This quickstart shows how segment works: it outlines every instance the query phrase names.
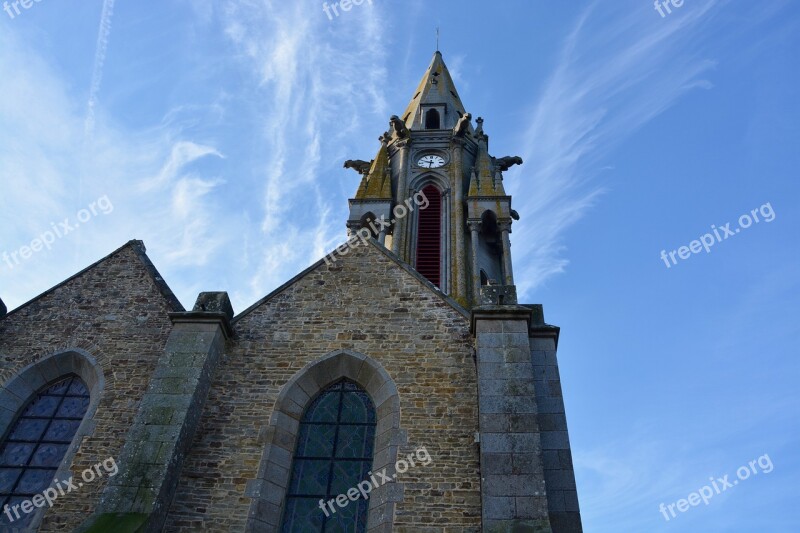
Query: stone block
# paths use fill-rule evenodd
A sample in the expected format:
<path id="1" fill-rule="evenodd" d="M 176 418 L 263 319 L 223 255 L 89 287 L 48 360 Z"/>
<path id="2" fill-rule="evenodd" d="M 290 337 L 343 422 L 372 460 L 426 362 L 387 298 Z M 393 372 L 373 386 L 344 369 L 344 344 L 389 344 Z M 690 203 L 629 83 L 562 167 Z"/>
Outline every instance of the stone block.
<path id="1" fill-rule="evenodd" d="M 484 498 L 483 510 L 485 514 L 484 519 L 511 519 L 516 518 L 515 498 L 506 496 L 502 497 L 496 496 L 488 496 Z"/>
<path id="2" fill-rule="evenodd" d="M 565 504 L 565 508 L 567 512 L 579 513 L 579 504 L 577 492 L 576 490 L 564 490 L 563 493 Z"/>
<path id="3" fill-rule="evenodd" d="M 480 288 L 479 306 L 486 306 L 511 305 L 516 305 L 518 301 L 517 298 L 516 287 L 513 285 L 487 285 Z"/>
<path id="4" fill-rule="evenodd" d="M 547 519 L 548 515 L 548 503 L 547 498 L 544 494 L 536 496 L 515 497 L 516 514 L 515 518 L 524 519 Z"/>
<path id="5" fill-rule="evenodd" d="M 504 347 L 507 342 L 505 334 L 501 333 L 484 333 L 477 336 L 477 345 L 480 352 L 482 348 L 497 348 Z"/>
<path id="6" fill-rule="evenodd" d="M 537 448 L 537 452 L 533 453 L 517 453 L 513 455 L 512 468 L 512 472 L 517 475 L 532 474 L 542 475 L 543 471 L 543 461 L 542 457 Z"/>
<path id="7" fill-rule="evenodd" d="M 547 471 L 547 483 L 548 491 L 559 490 L 576 490 L 576 486 L 573 471 L 554 470 L 556 471 Z"/>
<path id="8" fill-rule="evenodd" d="M 542 431 L 540 435 L 542 448 L 546 450 L 567 450 L 570 448 L 568 435 L 566 431 Z"/>
<path id="9" fill-rule="evenodd" d="M 539 444 L 534 433 L 483 433 L 481 436 L 481 450 L 486 453 L 514 453 L 535 452 L 539 451 Z"/>
<path id="10" fill-rule="evenodd" d="M 228 320 L 232 320 L 234 316 L 234 312 L 227 292 L 201 292 L 197 298 L 193 308 L 193 312 L 200 312 L 221 313 L 225 315 Z"/>
<path id="11" fill-rule="evenodd" d="M 502 414 L 506 413 L 525 414 L 537 414 L 537 405 L 534 398 L 521 396 L 517 397 L 487 396 L 489 397 L 482 397 L 480 403 L 480 414 Z"/>
<path id="12" fill-rule="evenodd" d="M 509 453 L 494 453 L 483 451 L 481 458 L 482 463 L 481 463 L 483 475 L 509 475 L 513 473 L 513 464 L 514 456 Z"/>
<path id="13" fill-rule="evenodd" d="M 537 418 L 539 426 L 542 431 L 567 431 L 566 420 L 563 414 L 554 414 L 540 413 Z"/>

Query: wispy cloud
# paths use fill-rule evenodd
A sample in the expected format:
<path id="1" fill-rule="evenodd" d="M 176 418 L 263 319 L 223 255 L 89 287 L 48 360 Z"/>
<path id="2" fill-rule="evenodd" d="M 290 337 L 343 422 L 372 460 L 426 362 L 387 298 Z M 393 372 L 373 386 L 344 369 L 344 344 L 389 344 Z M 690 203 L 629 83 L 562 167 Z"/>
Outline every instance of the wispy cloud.
<path id="1" fill-rule="evenodd" d="M 194 161 L 209 155 L 224 157 L 214 147 L 201 145 L 188 141 L 179 141 L 173 146 L 169 158 L 157 175 L 142 181 L 139 185 L 139 189 L 144 192 L 161 187 L 170 183 L 182 170 L 185 166 Z"/>
<path id="2" fill-rule="evenodd" d="M 224 216 L 218 200 L 212 193 L 225 182 L 202 164 L 208 155 L 223 157 L 213 145 L 187 139 L 182 129 L 169 121 L 138 132 L 98 125 L 89 143 L 83 136 L 85 123 L 80 102 L 71 100 L 70 83 L 13 33 L 0 34 L 0 67 L 15 76 L 0 76 L 0 93 L 14 97 L 0 100 L 0 180 L 3 184 L 0 211 L 7 214 L 0 231 L 4 251 L 12 252 L 31 242 L 54 223 L 72 217 L 99 197 L 107 195 L 115 210 L 55 243 L 51 250 L 42 251 L 14 268 L 0 267 L 2 297 L 12 308 L 49 288 L 132 238 L 144 239 L 152 256 L 166 274 L 206 265 L 234 234 L 239 222 L 235 214 Z M 173 275 L 169 282 L 179 294 L 196 280 Z"/>
<path id="3" fill-rule="evenodd" d="M 604 168 L 604 159 L 615 146 L 693 89 L 711 87 L 703 77 L 715 64 L 701 56 L 694 47 L 703 22 L 718 4 L 716 0 L 695 3 L 676 17 L 664 19 L 642 10 L 640 2 L 595 3 L 583 11 L 563 44 L 554 70 L 545 83 L 535 103 L 523 156 L 527 164 L 520 176 L 527 176 L 526 171 L 534 171 L 527 180 L 510 180 L 518 210 L 526 215 L 515 227 L 515 263 L 519 265 L 521 292 L 529 291 L 565 269 L 569 261 L 565 255 L 564 233 L 595 204 L 606 188 L 594 179 Z"/>
<path id="4" fill-rule="evenodd" d="M 369 159 L 378 148 L 377 134 L 387 121 L 385 51 L 379 7 L 355 10 L 333 21 L 302 3 L 237 2 L 203 3 L 195 21 L 219 40 L 215 57 L 198 63 L 204 80 L 233 73 L 241 78 L 234 96 L 225 88 L 210 95 L 213 101 L 205 104 L 186 94 L 150 116 L 152 123 L 139 120 L 134 127 L 97 120 L 103 104 L 98 98 L 115 2 L 107 0 L 103 8 L 87 114 L 70 90 L 75 84 L 14 34 L 0 35 L 0 66 L 17 75 L 0 78 L 0 91 L 14 98 L 0 100 L 0 161 L 0 179 L 7 183 L 0 205 L 14 220 L 0 230 L 3 243 L 10 251 L 27 243 L 54 220 L 71 215 L 94 199 L 106 194 L 114 204 L 113 214 L 27 262 L 24 268 L 1 271 L 5 300 L 13 307 L 63 279 L 132 238 L 144 239 L 149 253 L 178 295 L 190 306 L 195 290 L 215 283 L 230 291 L 238 310 L 245 307 L 345 240 L 346 198 L 357 187 L 357 176 L 340 168 L 346 158 Z M 227 114 L 229 104 L 237 106 L 235 120 Z M 236 140 L 226 140 L 232 130 Z"/>
<path id="5" fill-rule="evenodd" d="M 299 266 L 320 258 L 338 242 L 344 240 L 345 200 L 336 181 L 347 175 L 341 170 L 341 162 L 348 157 L 370 157 L 362 150 L 378 149 L 377 134 L 364 134 L 378 129 L 365 127 L 365 122 L 389 115 L 383 96 L 386 86 L 385 55 L 378 7 L 354 10 L 332 21 L 321 11 L 310 10 L 308 3 L 273 3 L 243 4 L 230 2 L 222 8 L 226 35 L 246 59 L 259 85 L 260 99 L 265 105 L 256 111 L 263 117 L 264 129 L 259 140 L 265 154 L 261 171 L 263 212 L 258 234 L 247 237 L 251 248 L 245 255 L 250 262 L 257 257 L 255 272 L 250 277 L 248 300 L 275 287 L 296 273 Z"/>
<path id="6" fill-rule="evenodd" d="M 96 48 L 87 109 L 87 114 L 85 122 L 85 135 L 90 136 L 94 130 L 95 120 L 95 111 L 98 95 L 101 87 L 103 72 L 110 35 L 115 0 L 104 0 L 101 15 Z"/>

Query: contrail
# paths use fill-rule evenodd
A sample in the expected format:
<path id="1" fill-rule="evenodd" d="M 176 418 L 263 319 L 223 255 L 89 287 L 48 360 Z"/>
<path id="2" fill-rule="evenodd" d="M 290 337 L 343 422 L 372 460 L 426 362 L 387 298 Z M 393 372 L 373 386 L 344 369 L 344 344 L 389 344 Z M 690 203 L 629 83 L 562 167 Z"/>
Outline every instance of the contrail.
<path id="1" fill-rule="evenodd" d="M 104 0 L 96 48 L 92 78 L 89 96 L 87 115 L 85 122 L 85 135 L 90 136 L 93 131 L 95 123 L 95 107 L 102 80 L 103 68 L 105 61 L 111 27 L 111 22 L 115 0 Z"/>

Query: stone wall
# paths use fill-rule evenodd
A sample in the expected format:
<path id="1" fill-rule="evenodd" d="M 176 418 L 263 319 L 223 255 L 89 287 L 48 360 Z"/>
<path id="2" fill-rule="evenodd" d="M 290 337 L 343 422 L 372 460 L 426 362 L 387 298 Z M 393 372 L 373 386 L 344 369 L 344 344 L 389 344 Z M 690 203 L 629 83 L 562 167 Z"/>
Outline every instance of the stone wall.
<path id="1" fill-rule="evenodd" d="M 547 489 L 548 511 L 553 533 L 582 533 L 582 528 L 572 456 L 557 358 L 557 344 L 559 328 L 545 324 L 541 306 L 534 306 L 534 316 L 529 333 L 531 337 L 530 341 L 531 359 L 533 365 L 538 412 L 537 419 L 540 433 L 545 482 Z"/>
<path id="2" fill-rule="evenodd" d="M 181 478 L 165 530 L 210 530 L 243 531 L 252 500 L 246 494 L 247 483 L 256 478 L 265 444 L 265 432 L 278 394 L 291 377 L 307 364 L 337 350 L 348 349 L 368 356 L 382 364 L 398 388 L 401 412 L 400 428 L 407 433 L 407 443 L 399 448 L 400 458 L 424 446 L 433 458 L 432 464 L 409 470 L 398 478 L 404 489 L 403 501 L 397 504 L 394 532 L 477 532 L 480 528 L 480 484 L 478 446 L 473 442 L 478 426 L 476 373 L 468 318 L 419 279 L 372 244 L 359 247 L 329 265 L 321 262 L 233 321 L 235 333 L 219 366 L 193 446 L 185 461 Z"/>
<path id="3" fill-rule="evenodd" d="M 542 461 L 533 365 L 530 360 L 528 331 L 531 309 L 513 304 L 476 307 L 472 316 L 476 338 L 479 385 L 480 429 L 483 505 L 483 530 L 488 533 L 501 533 L 519 531 L 534 533 L 553 533 L 548 514 L 546 489 Z M 486 299 L 489 287 L 482 291 L 482 300 Z"/>
<path id="4" fill-rule="evenodd" d="M 110 457 L 118 458 L 130 426 L 170 331 L 168 312 L 180 310 L 180 305 L 168 291 L 145 255 L 141 243 L 133 241 L 104 259 L 0 320 L 0 384 L 8 384 L 21 369 L 52 354 L 65 350 L 78 348 L 90 354 L 101 367 L 104 378 L 104 386 L 94 420 L 94 427 L 81 444 L 72 462 L 71 471 L 75 474 Z M 40 531 L 69 531 L 78 526 L 94 510 L 108 478 L 104 477 L 58 499 L 54 507 L 45 514 Z"/>

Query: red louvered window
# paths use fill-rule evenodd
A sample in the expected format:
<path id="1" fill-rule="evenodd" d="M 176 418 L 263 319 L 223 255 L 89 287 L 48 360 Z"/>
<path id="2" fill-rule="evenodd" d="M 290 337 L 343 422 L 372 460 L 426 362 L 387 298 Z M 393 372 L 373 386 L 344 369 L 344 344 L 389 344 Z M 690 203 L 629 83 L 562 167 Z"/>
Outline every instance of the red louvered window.
<path id="1" fill-rule="evenodd" d="M 441 280 L 441 222 L 442 199 L 441 194 L 435 186 L 429 185 L 421 190 L 430 202 L 427 208 L 419 212 L 418 223 L 418 231 L 416 257 L 416 267 L 417 271 L 435 285 L 439 287 Z"/>

